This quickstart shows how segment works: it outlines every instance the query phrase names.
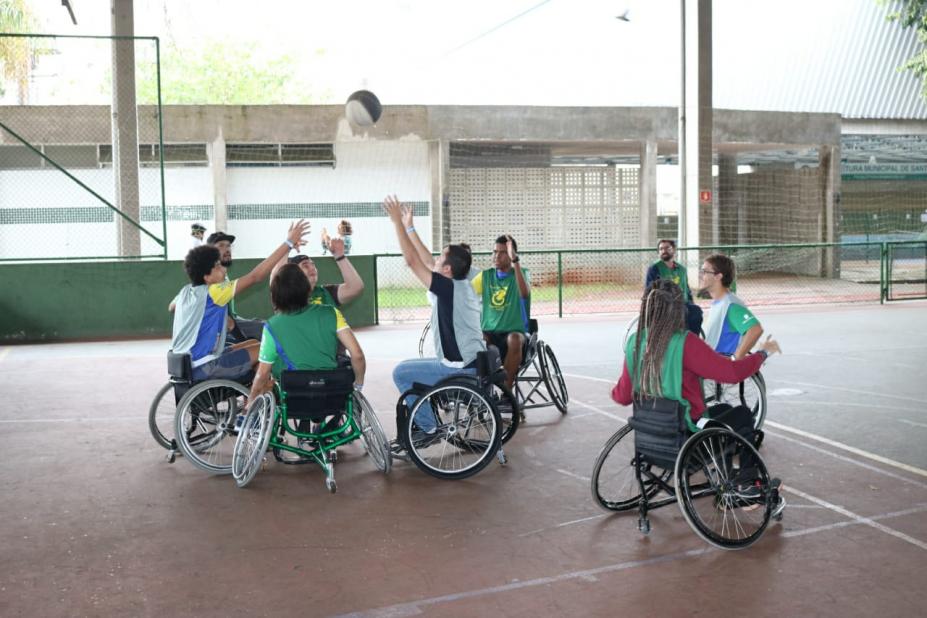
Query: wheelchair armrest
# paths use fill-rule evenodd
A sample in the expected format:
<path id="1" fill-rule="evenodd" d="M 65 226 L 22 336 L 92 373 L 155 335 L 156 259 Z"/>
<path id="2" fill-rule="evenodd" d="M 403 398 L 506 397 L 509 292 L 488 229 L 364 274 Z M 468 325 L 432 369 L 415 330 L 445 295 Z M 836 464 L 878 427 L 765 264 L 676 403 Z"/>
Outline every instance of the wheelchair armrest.
<path id="1" fill-rule="evenodd" d="M 494 376 L 502 367 L 502 362 L 499 350 L 496 346 L 488 345 L 486 351 L 477 353 L 476 361 L 477 375 L 482 378 Z"/>
<path id="2" fill-rule="evenodd" d="M 173 380 L 171 381 L 192 382 L 192 362 L 190 354 L 186 353 L 182 354 L 169 350 L 167 356 L 168 374 Z"/>

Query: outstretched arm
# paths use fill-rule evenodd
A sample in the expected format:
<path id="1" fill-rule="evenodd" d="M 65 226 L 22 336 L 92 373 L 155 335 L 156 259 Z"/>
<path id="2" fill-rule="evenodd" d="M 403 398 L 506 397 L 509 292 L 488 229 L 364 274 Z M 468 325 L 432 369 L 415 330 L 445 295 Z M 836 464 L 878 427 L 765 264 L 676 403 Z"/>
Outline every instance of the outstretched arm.
<path id="1" fill-rule="evenodd" d="M 329 248 L 342 275 L 343 281 L 337 288 L 337 297 L 339 303 L 347 303 L 359 296 L 364 291 L 364 283 L 354 267 L 344 252 L 344 240 L 340 238 L 332 238 L 329 243 Z"/>
<path id="2" fill-rule="evenodd" d="M 434 268 L 435 259 L 423 242 L 414 227 L 413 214 L 413 206 L 404 203 L 401 207 L 402 216 L 401 218 L 407 234 L 420 259 L 426 266 L 430 270 Z"/>
<path id="3" fill-rule="evenodd" d="M 386 198 L 383 203 L 383 208 L 393 223 L 402 252 L 406 262 L 416 276 L 426 287 L 430 287 L 433 273 L 431 269 L 422 260 L 410 238 L 416 232 L 407 233 L 406 228 L 402 220 L 403 214 L 402 205 L 394 194 Z"/>
<path id="4" fill-rule="evenodd" d="M 756 324 L 749 329 L 743 335 L 734 356 L 735 360 L 743 359 L 752 349 L 763 333 L 763 329 L 760 324 Z"/>
<path id="5" fill-rule="evenodd" d="M 337 336 L 340 343 L 346 348 L 350 355 L 351 359 L 351 363 L 355 376 L 355 387 L 362 387 L 364 383 L 366 368 L 366 362 L 364 354 L 353 332 L 350 328 L 343 328 L 337 332 Z"/>
<path id="6" fill-rule="evenodd" d="M 521 298 L 526 299 L 530 296 L 530 287 L 522 271 L 519 258 L 514 249 L 512 235 L 506 235 L 506 244 L 508 255 L 512 263 Z"/>
<path id="7" fill-rule="evenodd" d="M 291 225 L 286 237 L 287 241 L 278 246 L 273 253 L 259 264 L 250 272 L 237 280 L 235 293 L 239 294 L 246 289 L 268 277 L 275 266 L 288 255 L 291 248 L 298 248 L 305 243 L 304 238 L 309 232 L 310 224 L 304 220 L 300 221 Z"/>

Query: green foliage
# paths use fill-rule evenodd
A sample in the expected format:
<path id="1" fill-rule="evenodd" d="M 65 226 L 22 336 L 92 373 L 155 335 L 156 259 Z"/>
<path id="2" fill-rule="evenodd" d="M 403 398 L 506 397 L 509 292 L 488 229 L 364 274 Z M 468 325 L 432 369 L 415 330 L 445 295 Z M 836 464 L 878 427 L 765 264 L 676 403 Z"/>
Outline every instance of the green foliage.
<path id="1" fill-rule="evenodd" d="M 0 96 L 5 95 L 4 84 L 7 80 L 15 82 L 18 89 L 18 99 L 20 104 L 25 103 L 28 97 L 29 73 L 31 66 L 31 58 L 30 39 L 21 37 L 8 37 L 0 36 Z M 25 33 L 35 31 L 36 21 L 31 11 L 27 0 L 0 0 L 0 33 Z"/>
<path id="2" fill-rule="evenodd" d="M 927 0 L 903 0 L 899 10 L 891 12 L 886 18 L 890 21 L 899 21 L 904 28 L 915 28 L 920 42 L 927 45 Z M 904 63 L 899 69 L 912 71 L 916 77 L 922 81 L 922 97 L 927 98 L 927 47 L 924 47 Z M 880 4 L 885 5 L 887 0 L 879 0 Z"/>
<path id="3" fill-rule="evenodd" d="M 195 50 L 170 47 L 161 52 L 161 90 L 163 104 L 225 104 L 229 105 L 294 103 L 304 104 L 318 102 L 321 93 L 313 93 L 295 77 L 296 62 L 288 55 L 266 58 L 260 57 L 254 44 L 234 44 L 226 42 L 213 41 Z M 139 104 L 152 104 L 157 102 L 156 64 L 152 61 L 139 62 L 137 77 L 138 85 L 137 98 Z"/>

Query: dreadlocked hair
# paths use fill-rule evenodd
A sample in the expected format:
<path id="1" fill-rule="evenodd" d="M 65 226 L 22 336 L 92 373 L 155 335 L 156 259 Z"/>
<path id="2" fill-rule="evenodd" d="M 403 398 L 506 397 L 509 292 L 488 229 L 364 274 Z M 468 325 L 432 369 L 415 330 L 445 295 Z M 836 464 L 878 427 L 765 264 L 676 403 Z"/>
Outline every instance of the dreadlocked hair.
<path id="1" fill-rule="evenodd" d="M 685 329 L 685 307 L 681 288 L 671 281 L 661 279 L 655 281 L 647 291 L 642 300 L 635 346 L 635 366 L 633 371 L 640 374 L 639 389 L 641 395 L 652 398 L 663 397 L 661 380 L 664 358 L 671 339 L 676 332 Z M 642 354 L 640 334 L 646 331 L 646 344 Z"/>

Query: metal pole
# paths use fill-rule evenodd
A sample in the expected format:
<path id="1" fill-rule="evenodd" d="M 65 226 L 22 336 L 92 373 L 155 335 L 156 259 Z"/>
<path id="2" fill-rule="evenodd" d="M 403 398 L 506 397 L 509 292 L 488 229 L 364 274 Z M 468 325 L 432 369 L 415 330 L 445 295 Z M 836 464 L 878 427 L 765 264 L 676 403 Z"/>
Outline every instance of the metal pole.
<path id="1" fill-rule="evenodd" d="M 557 253 L 558 273 L 558 317 L 563 317 L 563 282 L 562 259 L 562 252 L 558 251 Z"/>
<path id="2" fill-rule="evenodd" d="M 681 82 L 680 101 L 678 117 L 678 129 L 679 133 L 678 144 L 678 153 L 680 173 L 680 190 L 679 213 L 677 223 L 677 244 L 681 247 L 688 246 L 687 236 L 686 213 L 687 204 L 686 195 L 687 172 L 686 149 L 686 41 L 685 0 L 680 0 L 680 58 Z"/>
<path id="3" fill-rule="evenodd" d="M 161 85 L 161 77 L 160 52 L 159 39 L 155 36 L 156 64 L 157 98 L 158 127 L 159 133 L 159 152 L 161 197 L 162 227 L 164 259 L 168 260 L 168 244 L 166 218 L 165 175 L 164 177 L 164 151 L 163 128 L 163 111 Z"/>

